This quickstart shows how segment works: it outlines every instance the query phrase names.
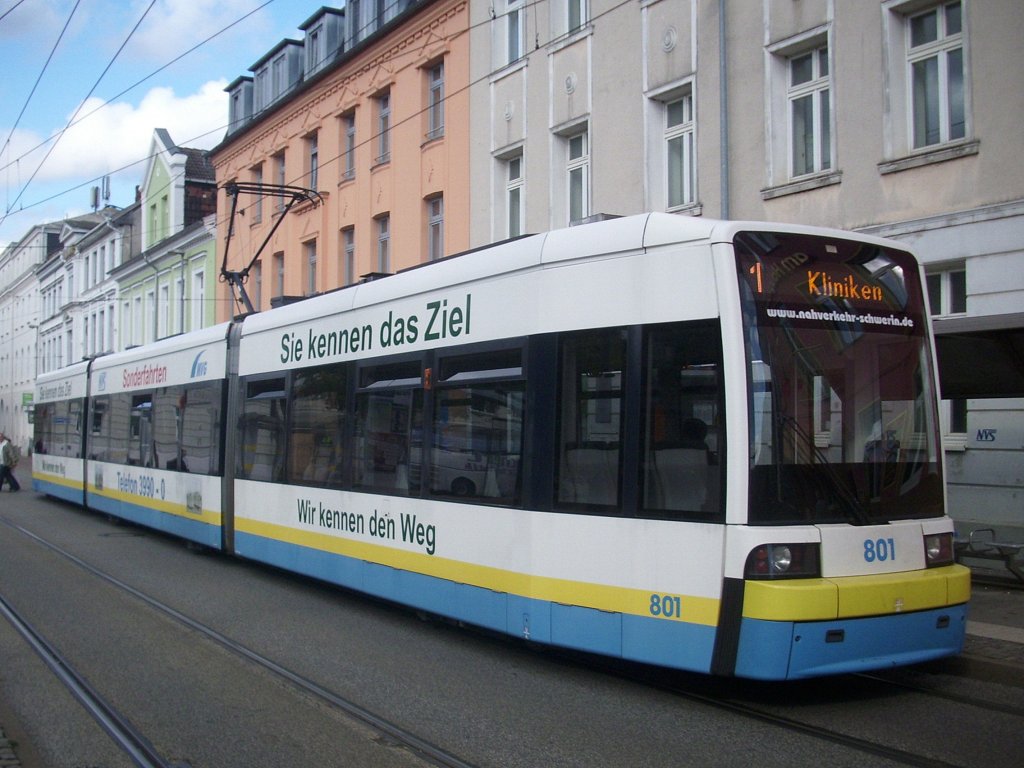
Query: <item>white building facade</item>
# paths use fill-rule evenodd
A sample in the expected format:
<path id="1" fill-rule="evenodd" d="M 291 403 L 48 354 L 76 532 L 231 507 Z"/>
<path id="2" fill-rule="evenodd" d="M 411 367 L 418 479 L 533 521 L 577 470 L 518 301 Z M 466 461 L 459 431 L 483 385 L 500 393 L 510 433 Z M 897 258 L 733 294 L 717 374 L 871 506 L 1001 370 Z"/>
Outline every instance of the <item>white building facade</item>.
<path id="1" fill-rule="evenodd" d="M 1024 18 L 1018 0 L 636 0 L 558 0 L 538 5 L 518 0 L 472 5 L 471 176 L 480 186 L 471 215 L 472 245 L 559 227 L 600 214 L 628 214 L 651 210 L 718 218 L 774 220 L 838 227 L 894 237 L 913 245 L 925 263 L 932 309 L 939 318 L 1019 313 L 1024 305 L 1024 158 L 1020 125 L 1024 112 L 1024 89 L 1003 87 L 1024 80 Z M 984 525 L 1024 540 L 1024 399 L 1012 398 L 944 401 L 950 511 L 963 531 Z"/>

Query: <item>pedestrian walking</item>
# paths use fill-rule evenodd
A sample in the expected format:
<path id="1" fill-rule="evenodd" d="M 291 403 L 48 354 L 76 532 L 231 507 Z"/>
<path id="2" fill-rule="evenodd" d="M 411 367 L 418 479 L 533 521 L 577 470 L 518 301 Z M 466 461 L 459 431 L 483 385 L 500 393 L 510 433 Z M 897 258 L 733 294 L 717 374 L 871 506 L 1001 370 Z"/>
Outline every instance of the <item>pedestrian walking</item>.
<path id="1" fill-rule="evenodd" d="M 13 445 L 5 434 L 0 431 L 0 490 L 2 490 L 4 482 L 9 483 L 11 492 L 15 492 L 20 491 L 20 485 L 15 476 L 13 471 L 18 462 L 18 457 Z"/>

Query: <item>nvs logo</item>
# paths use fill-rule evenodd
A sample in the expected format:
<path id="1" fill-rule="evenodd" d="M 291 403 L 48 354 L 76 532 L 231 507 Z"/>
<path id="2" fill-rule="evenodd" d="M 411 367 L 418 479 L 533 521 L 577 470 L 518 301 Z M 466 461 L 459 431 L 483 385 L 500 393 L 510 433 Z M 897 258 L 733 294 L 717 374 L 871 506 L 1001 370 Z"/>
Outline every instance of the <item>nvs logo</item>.
<path id="1" fill-rule="evenodd" d="M 976 436 L 976 440 L 979 442 L 995 442 L 998 429 L 992 428 L 986 428 L 984 429 L 978 429 Z"/>
<path id="2" fill-rule="evenodd" d="M 201 358 L 205 352 L 205 350 L 197 354 L 193 362 L 191 369 L 190 378 L 194 379 L 200 377 L 207 375 L 207 362 Z"/>

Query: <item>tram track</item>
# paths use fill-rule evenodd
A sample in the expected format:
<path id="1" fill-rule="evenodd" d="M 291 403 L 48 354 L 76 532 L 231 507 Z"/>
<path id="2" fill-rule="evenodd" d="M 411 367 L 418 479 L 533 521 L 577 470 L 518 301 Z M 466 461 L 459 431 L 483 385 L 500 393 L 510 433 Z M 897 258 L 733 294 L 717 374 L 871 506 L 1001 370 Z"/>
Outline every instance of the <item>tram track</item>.
<path id="1" fill-rule="evenodd" d="M 692 687 L 656 679 L 649 673 L 609 667 L 605 670 L 618 676 L 671 694 L 681 699 L 696 703 L 751 720 L 770 725 L 791 733 L 799 734 L 899 764 L 924 768 L 965 768 L 961 764 L 944 761 L 933 755 L 922 754 L 841 732 L 805 721 L 771 712 L 765 709 L 728 696 L 700 692 Z M 701 680 L 700 686 L 709 686 L 708 681 Z M 710 681 L 710 687 L 716 687 L 716 683 L 724 681 Z"/>
<path id="2" fill-rule="evenodd" d="M 26 620 L 4 597 L 0 594 L 0 613 L 41 659 L 61 683 L 87 711 L 122 751 L 140 768 L 185 768 L 183 763 L 167 761 L 142 733 L 131 723 L 129 719 L 93 688 L 85 678 L 59 651 L 50 641 Z"/>
<path id="3" fill-rule="evenodd" d="M 0 521 L 50 551 L 66 559 L 91 575 L 124 592 L 233 654 L 280 679 L 301 693 L 369 727 L 391 744 L 405 748 L 429 764 L 450 768 L 478 768 L 473 764 L 353 701 L 278 663 L 115 577 L 95 567 L 72 553 L 25 528 L 0 517 Z M 108 730 L 104 717 L 115 723 L 128 721 L 120 716 L 85 684 L 85 701 L 73 688 L 72 691 L 122 748 L 135 759 L 130 749 L 136 740 L 141 744 L 147 743 L 143 735 L 125 728 L 124 742 L 120 736 L 121 730 Z M 67 686 L 66 678 L 59 673 L 60 669 L 72 669 L 55 654 L 55 665 L 47 664 Z M 164 762 L 137 762 L 144 768 L 183 768 L 179 764 Z M 6 604 L 0 596 L 0 607 L 6 608 Z M 96 710 L 87 703 L 96 700 Z M 162 760 L 154 751 L 152 759 Z M 13 618 L 2 611 L 9 621 Z M 29 636 L 36 637 L 37 633 L 31 632 Z"/>
<path id="4" fill-rule="evenodd" d="M 370 727 L 382 742 L 399 746 L 431 765 L 473 768 L 473 764 L 347 698 L 276 662 L 91 564 L 60 546 L 21 526 L 0 517 L 0 522 L 98 579 L 123 592 L 240 658 L 281 680 L 289 687 L 339 713 Z M 665 676 L 664 670 L 607 661 L 599 658 L 544 649 L 544 656 L 564 659 L 567 663 L 592 669 L 671 694 L 675 697 L 758 723 L 901 765 L 951 767 L 963 764 L 936 759 L 935 753 L 921 754 L 788 716 L 730 694 L 734 682 L 672 674 Z M 861 680 L 873 686 L 894 686 L 924 695 L 936 696 L 958 704 L 979 707 L 1017 717 L 1024 716 L 1024 709 L 1012 706 L 1003 706 L 970 696 L 943 692 L 870 675 L 850 676 L 850 680 Z M 175 766 L 169 763 L 139 763 L 144 764 Z M 743 690 L 751 691 L 749 684 L 742 684 Z"/>
<path id="5" fill-rule="evenodd" d="M 941 690 L 931 686 L 895 680 L 876 674 L 862 673 L 855 677 L 887 688 L 916 693 L 922 695 L 995 713 L 1005 714 L 1024 719 L 1024 706 L 1014 705 L 973 696 Z"/>
<path id="6" fill-rule="evenodd" d="M 944 760 L 932 753 L 926 754 L 900 748 L 771 711 L 762 706 L 724 692 L 736 683 L 746 690 L 760 687 L 759 683 L 692 676 L 688 673 L 671 673 L 666 677 L 660 670 L 578 653 L 543 649 L 548 653 L 561 659 L 565 663 L 599 670 L 616 677 L 668 693 L 678 698 L 835 745 L 898 764 L 923 768 L 964 768 L 972 763 L 961 763 Z M 849 681 L 870 684 L 878 691 L 884 689 L 916 694 L 993 713 L 1024 719 L 1024 707 L 942 690 L 923 685 L 889 679 L 881 675 L 863 673 L 845 676 Z M 763 690 L 751 695 L 757 698 L 763 697 Z M 789 685 L 800 686 L 799 681 Z"/>

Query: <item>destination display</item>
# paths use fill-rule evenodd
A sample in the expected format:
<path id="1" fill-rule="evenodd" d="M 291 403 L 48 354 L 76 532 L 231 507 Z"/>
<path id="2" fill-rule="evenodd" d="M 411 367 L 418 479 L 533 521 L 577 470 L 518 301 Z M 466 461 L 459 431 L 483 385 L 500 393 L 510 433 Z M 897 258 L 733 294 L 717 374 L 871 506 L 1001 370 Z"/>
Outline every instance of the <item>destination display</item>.
<path id="1" fill-rule="evenodd" d="M 872 330 L 891 333 L 922 333 L 924 319 L 917 265 L 909 254 L 865 243 L 804 235 L 763 232 L 744 232 L 734 238 L 739 277 L 744 285 L 743 295 L 754 303 L 759 324 L 776 325 L 820 326 L 825 325 L 859 326 L 862 331 Z"/>

